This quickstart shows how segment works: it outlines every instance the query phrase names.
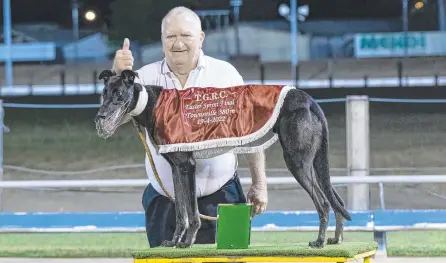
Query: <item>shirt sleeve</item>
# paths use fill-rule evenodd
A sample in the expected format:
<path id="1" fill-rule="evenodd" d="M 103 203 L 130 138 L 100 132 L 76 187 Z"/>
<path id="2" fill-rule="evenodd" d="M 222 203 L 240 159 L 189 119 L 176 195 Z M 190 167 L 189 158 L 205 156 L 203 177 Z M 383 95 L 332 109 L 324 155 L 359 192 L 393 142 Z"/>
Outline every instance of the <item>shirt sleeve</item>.
<path id="1" fill-rule="evenodd" d="M 236 70 L 235 69 L 235 73 L 233 78 L 232 83 L 231 85 L 234 86 L 244 85 L 244 81 L 243 78 L 240 73 Z"/>
<path id="2" fill-rule="evenodd" d="M 138 75 L 138 77 L 135 77 L 134 82 L 134 83 L 138 83 L 142 85 L 145 85 L 143 79 L 143 75 L 142 68 L 139 69 L 135 71 Z"/>

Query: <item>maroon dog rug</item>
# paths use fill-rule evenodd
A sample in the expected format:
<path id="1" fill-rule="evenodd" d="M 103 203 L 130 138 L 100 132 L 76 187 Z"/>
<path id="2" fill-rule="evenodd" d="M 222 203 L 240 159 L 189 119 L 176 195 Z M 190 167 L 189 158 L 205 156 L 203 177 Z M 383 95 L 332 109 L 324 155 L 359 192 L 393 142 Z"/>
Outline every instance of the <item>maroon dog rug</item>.
<path id="1" fill-rule="evenodd" d="M 243 85 L 224 88 L 209 87 L 203 88 L 197 88 L 193 87 L 185 90 L 169 89 L 163 89 L 158 99 L 155 109 L 155 131 L 161 142 L 157 150 L 161 153 L 181 151 L 192 151 L 196 153 L 203 150 L 210 150 L 210 152 L 217 152 L 251 153 L 265 149 L 274 143 L 278 137 L 271 131 L 278 117 L 286 95 L 294 87 L 282 85 Z"/>

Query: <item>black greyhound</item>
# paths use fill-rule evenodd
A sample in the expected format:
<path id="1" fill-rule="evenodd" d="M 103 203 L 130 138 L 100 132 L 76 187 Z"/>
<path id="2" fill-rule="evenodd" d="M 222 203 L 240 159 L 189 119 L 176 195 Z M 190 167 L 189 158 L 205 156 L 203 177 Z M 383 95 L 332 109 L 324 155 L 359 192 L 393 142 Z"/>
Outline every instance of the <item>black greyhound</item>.
<path id="1" fill-rule="evenodd" d="M 328 154 L 328 128 L 325 116 L 319 105 L 304 91 L 297 89 L 292 89 L 287 94 L 273 130 L 277 134 L 283 150 L 283 156 L 289 170 L 297 181 L 306 191 L 313 201 L 319 216 L 319 232 L 316 240 L 308 243 L 310 247 L 319 248 L 324 246 L 326 233 L 328 225 L 330 205 L 335 210 L 336 226 L 334 238 L 328 238 L 327 244 L 337 244 L 343 241 L 344 219 L 351 220 L 350 213 L 344 208 L 344 203 L 330 182 Z M 119 125 L 124 123 L 123 119 L 137 106 L 139 95 L 145 89 L 147 96 L 147 102 L 140 113 L 133 117 L 137 123 L 144 127 L 156 143 L 160 143 L 154 130 L 154 108 L 163 87 L 148 85 L 144 86 L 133 82 L 138 73 L 127 69 L 118 75 L 109 70 L 104 70 L 98 78 L 104 80 L 103 100 L 95 119 L 96 126 L 99 136 L 106 138 L 112 135 Z M 195 179 L 195 160 L 192 152 L 171 152 L 162 154 L 171 165 L 173 174 L 176 216 L 176 228 L 172 240 L 165 240 L 161 246 L 183 248 L 189 247 L 194 243 L 197 232 L 201 225 L 197 203 Z M 185 241 L 181 241 L 185 234 Z"/>

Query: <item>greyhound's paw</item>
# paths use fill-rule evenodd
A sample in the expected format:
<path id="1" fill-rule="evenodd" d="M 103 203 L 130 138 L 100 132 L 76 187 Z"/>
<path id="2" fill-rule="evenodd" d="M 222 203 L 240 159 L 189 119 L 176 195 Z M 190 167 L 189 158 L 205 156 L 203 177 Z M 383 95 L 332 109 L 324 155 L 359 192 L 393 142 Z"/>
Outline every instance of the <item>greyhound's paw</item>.
<path id="1" fill-rule="evenodd" d="M 175 243 L 174 242 L 169 240 L 166 240 L 162 242 L 161 247 L 175 247 Z"/>
<path id="2" fill-rule="evenodd" d="M 322 240 L 317 239 L 319 240 L 309 242 L 309 246 L 312 248 L 323 248 L 324 246 L 324 241 Z"/>
<path id="3" fill-rule="evenodd" d="M 179 243 L 175 246 L 178 248 L 189 248 L 193 245 L 189 242 L 177 242 Z"/>
<path id="4" fill-rule="evenodd" d="M 342 239 L 338 238 L 328 238 L 327 240 L 327 244 L 330 245 L 340 244 L 342 243 Z"/>

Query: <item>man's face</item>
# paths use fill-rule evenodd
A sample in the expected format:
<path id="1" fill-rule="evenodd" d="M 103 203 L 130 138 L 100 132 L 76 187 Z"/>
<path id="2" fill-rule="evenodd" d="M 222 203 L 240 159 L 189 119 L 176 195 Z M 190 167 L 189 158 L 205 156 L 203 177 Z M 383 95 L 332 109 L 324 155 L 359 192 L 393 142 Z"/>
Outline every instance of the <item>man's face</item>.
<path id="1" fill-rule="evenodd" d="M 164 30 L 162 38 L 163 48 L 166 57 L 171 67 L 180 66 L 192 66 L 191 63 L 196 63 L 201 46 L 204 39 L 204 34 L 192 19 L 192 15 L 186 14 L 181 14 L 183 15 L 174 16 L 167 20 L 164 26 Z"/>

